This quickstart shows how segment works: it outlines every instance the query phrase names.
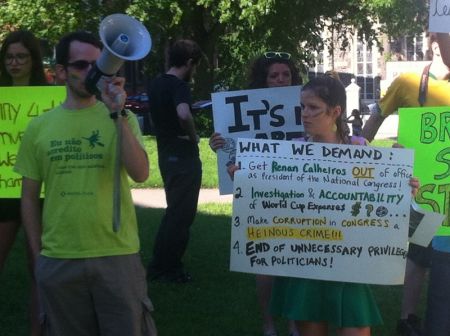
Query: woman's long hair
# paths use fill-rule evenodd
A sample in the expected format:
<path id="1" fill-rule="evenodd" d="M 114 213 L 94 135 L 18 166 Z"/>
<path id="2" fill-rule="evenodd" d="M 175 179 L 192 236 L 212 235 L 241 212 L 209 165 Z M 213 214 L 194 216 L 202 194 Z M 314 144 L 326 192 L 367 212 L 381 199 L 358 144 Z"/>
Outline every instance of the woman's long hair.
<path id="1" fill-rule="evenodd" d="M 19 31 L 11 32 L 5 39 L 0 49 L 0 86 L 13 86 L 13 81 L 6 69 L 5 62 L 5 57 L 9 46 L 14 43 L 22 43 L 25 48 L 29 51 L 32 64 L 29 85 L 34 86 L 48 85 L 45 74 L 42 59 L 42 55 L 39 41 L 30 31 L 20 30 Z"/>

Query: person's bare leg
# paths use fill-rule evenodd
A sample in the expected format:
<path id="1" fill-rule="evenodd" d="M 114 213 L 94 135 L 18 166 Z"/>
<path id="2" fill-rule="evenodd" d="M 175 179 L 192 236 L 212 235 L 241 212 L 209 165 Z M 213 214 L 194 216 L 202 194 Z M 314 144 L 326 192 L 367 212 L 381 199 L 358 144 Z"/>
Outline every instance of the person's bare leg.
<path id="1" fill-rule="evenodd" d="M 427 269 L 415 263 L 408 258 L 406 263 L 405 276 L 401 308 L 401 319 L 407 319 L 409 314 L 416 314 L 417 308 L 419 304 L 426 272 Z"/>
<path id="2" fill-rule="evenodd" d="M 289 336 L 300 336 L 299 329 L 298 329 L 296 321 L 292 320 L 289 320 L 288 322 Z"/>
<path id="3" fill-rule="evenodd" d="M 340 336 L 369 336 L 371 335 L 371 331 L 370 327 L 363 327 L 361 328 L 339 328 L 337 331 L 337 335 Z"/>
<path id="4" fill-rule="evenodd" d="M 273 277 L 266 275 L 256 275 L 256 288 L 257 296 L 263 320 L 263 331 L 265 334 L 276 333 L 273 317 L 270 313 L 270 309 L 269 308 L 270 302 L 273 283 Z"/>
<path id="5" fill-rule="evenodd" d="M 13 245 L 16 238 L 17 232 L 19 227 L 19 223 L 12 221 L 7 221 L 5 222 L 0 222 L 0 274 L 2 271 L 7 257 Z"/>
<path id="6" fill-rule="evenodd" d="M 297 326 L 301 336 L 327 336 L 328 334 L 328 325 L 324 322 L 313 322 L 301 321 L 297 321 Z"/>

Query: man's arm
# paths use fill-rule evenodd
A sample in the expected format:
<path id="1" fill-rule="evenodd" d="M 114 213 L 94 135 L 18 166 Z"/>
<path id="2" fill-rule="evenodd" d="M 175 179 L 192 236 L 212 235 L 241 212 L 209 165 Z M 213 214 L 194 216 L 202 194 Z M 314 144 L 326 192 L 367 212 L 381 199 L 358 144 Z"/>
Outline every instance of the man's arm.
<path id="1" fill-rule="evenodd" d="M 21 213 L 22 220 L 28 243 L 32 253 L 33 261 L 35 261 L 39 255 L 41 250 L 42 221 L 41 216 L 40 200 L 39 200 L 41 188 L 41 182 L 24 177 L 22 177 Z"/>
<path id="2" fill-rule="evenodd" d="M 377 111 L 374 111 L 366 122 L 363 128 L 362 132 L 362 136 L 368 140 L 370 142 L 373 140 L 378 130 L 383 122 L 385 118 Z"/>
<path id="3" fill-rule="evenodd" d="M 146 153 L 133 133 L 126 119 L 119 116 L 116 121 L 121 129 L 122 134 L 121 151 L 122 162 L 129 176 L 136 182 L 143 182 L 148 178 L 149 172 L 149 161 Z M 111 113 L 118 113 L 118 111 L 122 111 L 124 107 L 126 96 L 124 88 L 125 80 L 123 77 L 115 77 L 108 80 L 107 85 L 104 86 L 102 93 L 102 99 L 105 104 Z"/>
<path id="4" fill-rule="evenodd" d="M 194 120 L 192 115 L 188 104 L 186 103 L 182 103 L 178 104 L 176 109 L 177 111 L 177 115 L 181 126 L 186 132 L 188 134 L 189 140 L 193 142 L 193 143 L 197 143 L 198 139 L 195 127 Z"/>

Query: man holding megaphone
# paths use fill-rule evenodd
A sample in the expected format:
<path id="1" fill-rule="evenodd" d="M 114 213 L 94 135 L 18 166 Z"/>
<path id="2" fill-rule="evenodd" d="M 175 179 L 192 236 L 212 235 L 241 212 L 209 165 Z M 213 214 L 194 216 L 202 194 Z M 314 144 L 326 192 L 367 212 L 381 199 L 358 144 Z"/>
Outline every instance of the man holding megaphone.
<path id="1" fill-rule="evenodd" d="M 139 183 L 145 181 L 150 170 L 136 116 L 123 110 L 126 95 L 124 89 L 125 78 L 101 75 L 102 83 L 99 87 L 103 102 L 97 100 L 94 94 L 88 90 L 85 79 L 96 62 L 105 52 L 101 53 L 102 43 L 87 32 L 76 32 L 63 36 L 56 48 L 56 74 L 65 83 L 67 94 L 65 101 L 59 106 L 33 120 L 26 131 L 18 155 L 15 170 L 23 176 L 22 197 L 22 214 L 24 226 L 35 261 L 35 271 L 44 319 L 44 329 L 47 336 L 110 335 L 157 335 L 150 313 L 152 305 L 148 297 L 144 271 L 139 255 L 139 239 L 135 212 L 128 183 L 128 176 Z M 45 201 L 42 217 L 39 206 L 41 185 L 45 185 Z M 120 197 L 116 197 L 116 190 L 121 190 Z M 114 183 L 117 174 L 119 187 Z"/>

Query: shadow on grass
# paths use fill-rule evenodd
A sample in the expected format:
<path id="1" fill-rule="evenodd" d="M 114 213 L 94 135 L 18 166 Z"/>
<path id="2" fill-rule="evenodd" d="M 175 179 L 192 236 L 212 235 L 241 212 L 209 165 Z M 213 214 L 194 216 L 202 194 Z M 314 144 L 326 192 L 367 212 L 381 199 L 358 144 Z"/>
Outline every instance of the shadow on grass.
<path id="1" fill-rule="evenodd" d="M 230 221 L 231 205 L 208 204 L 200 206 L 195 222 L 191 230 L 191 240 L 184 259 L 186 267 L 193 276 L 194 282 L 187 284 L 173 284 L 149 283 L 149 294 L 155 306 L 153 316 L 161 336 L 208 336 L 261 335 L 261 322 L 256 299 L 254 275 L 229 271 L 230 230 Z M 0 336 L 28 336 L 27 315 L 29 280 L 26 264 L 23 233 L 21 232 L 10 254 L 0 279 Z M 374 293 L 384 319 L 384 325 L 373 329 L 372 335 L 388 336 L 395 335 L 395 325 L 399 315 L 401 295 L 401 286 L 373 286 Z M 141 253 L 143 264 L 147 265 L 152 253 L 153 241 L 163 213 L 163 209 L 142 208 L 136 207 L 141 241 Z M 277 324 L 280 336 L 287 336 L 287 323 L 277 318 Z M 423 299 L 420 310 L 423 312 Z"/>

